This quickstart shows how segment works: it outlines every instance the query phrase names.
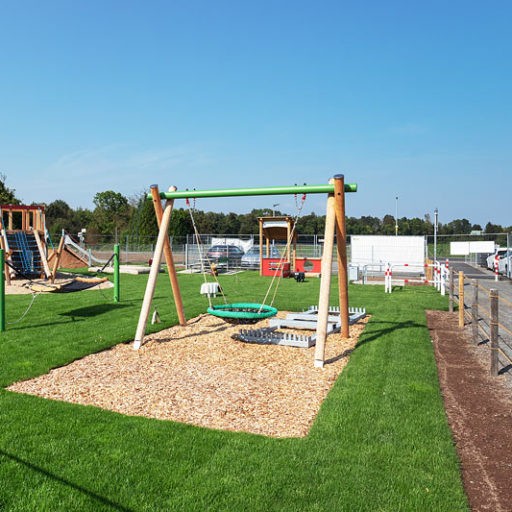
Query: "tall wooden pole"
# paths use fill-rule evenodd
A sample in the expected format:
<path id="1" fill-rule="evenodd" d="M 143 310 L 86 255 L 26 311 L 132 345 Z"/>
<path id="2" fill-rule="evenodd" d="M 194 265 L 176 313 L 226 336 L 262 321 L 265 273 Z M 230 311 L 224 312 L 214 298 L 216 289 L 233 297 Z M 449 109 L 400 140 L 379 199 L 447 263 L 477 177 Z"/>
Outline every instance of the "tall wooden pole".
<path id="1" fill-rule="evenodd" d="M 491 289 L 489 297 L 490 297 L 491 314 L 490 323 L 490 334 L 491 356 L 491 366 L 490 370 L 492 375 L 494 376 L 498 375 L 498 337 L 499 333 L 498 300 L 498 289 Z"/>
<path id="2" fill-rule="evenodd" d="M 465 305 L 464 300 L 464 271 L 459 271 L 458 285 L 459 291 L 459 323 L 458 321 L 459 328 L 464 328 L 465 321 L 464 320 Z"/>
<path id="3" fill-rule="evenodd" d="M 171 248 L 168 237 L 166 237 L 164 243 L 164 254 L 168 271 L 173 294 L 174 301 L 176 306 L 180 326 L 186 325 L 186 321 L 181 294 L 178 281 Z M 159 191 L 157 185 L 152 185 L 150 188 L 158 226 L 160 228 L 162 222 L 163 210 Z M 171 204 L 171 209 L 175 200 L 168 200 L 167 204 Z M 170 187 L 168 191 L 174 191 L 178 189 L 175 187 Z"/>
<path id="4" fill-rule="evenodd" d="M 154 294 L 165 241 L 169 237 L 167 233 L 173 205 L 172 201 L 167 201 L 161 221 L 159 232 L 148 279 L 142 306 L 136 331 L 133 347 L 137 351 L 142 344 L 145 333 L 146 326 Z"/>
<path id="5" fill-rule="evenodd" d="M 454 308 L 454 272 L 453 268 L 449 270 L 449 312 L 453 314 Z"/>
<path id="6" fill-rule="evenodd" d="M 329 302 L 332 267 L 332 259 L 334 242 L 335 220 L 335 198 L 333 194 L 328 194 L 327 207 L 323 250 L 321 266 L 322 269 L 320 287 L 316 336 L 315 358 L 314 367 L 323 367 L 325 358 L 325 345 L 327 334 L 327 330 L 329 307 Z"/>
<path id="7" fill-rule="evenodd" d="M 478 299 L 478 283 L 476 279 L 472 279 L 473 291 L 473 300 L 471 308 L 472 324 L 472 336 L 474 344 L 478 344 L 479 337 L 478 328 L 479 322 Z"/>
<path id="8" fill-rule="evenodd" d="M 336 225 L 337 251 L 338 275 L 338 287 L 340 311 L 341 333 L 343 338 L 349 338 L 349 320 L 348 279 L 347 260 L 346 237 L 345 204 L 344 179 L 344 175 L 339 174 L 334 176 L 334 189 Z"/>

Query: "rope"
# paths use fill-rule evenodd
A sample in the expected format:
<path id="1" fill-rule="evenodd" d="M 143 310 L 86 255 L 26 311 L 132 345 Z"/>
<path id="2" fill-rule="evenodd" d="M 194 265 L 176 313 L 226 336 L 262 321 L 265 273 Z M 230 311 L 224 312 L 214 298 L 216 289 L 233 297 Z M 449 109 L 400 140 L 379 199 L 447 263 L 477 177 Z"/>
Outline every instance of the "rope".
<path id="1" fill-rule="evenodd" d="M 194 231 L 195 236 L 199 251 L 201 270 L 205 284 L 208 283 L 204 266 L 203 246 L 199 231 L 198 230 L 190 203 L 189 199 L 187 197 L 186 201 Z M 218 286 L 220 291 L 223 298 L 224 303 L 227 304 L 227 300 L 224 293 L 222 286 L 221 286 L 216 274 L 212 269 L 212 274 L 214 279 Z M 210 295 L 211 294 L 207 294 L 208 301 L 209 303 L 209 307 L 212 308 L 212 301 Z M 211 269 L 211 263 L 206 253 L 206 259 Z M 194 209 L 195 207 L 195 199 L 194 201 Z M 229 252 L 228 257 L 229 259 Z"/>
<path id="2" fill-rule="evenodd" d="M 188 208 L 195 236 L 199 251 L 201 270 L 204 278 L 204 282 L 207 283 L 206 274 L 204 267 L 203 245 L 195 220 L 193 213 L 193 209 L 188 198 L 186 200 L 186 204 Z M 296 224 L 305 203 L 306 198 L 306 194 L 302 194 L 300 205 L 297 199 L 297 194 L 295 194 L 295 203 L 297 208 L 297 212 L 293 220 L 293 226 L 291 231 L 287 240 L 287 248 L 291 244 L 296 228 Z M 259 309 L 258 313 L 260 313 L 265 306 L 269 295 L 279 271 L 284 261 L 285 255 L 284 253 L 280 259 L 276 270 Z M 218 285 L 225 304 L 227 304 L 227 300 L 216 274 L 212 272 L 215 281 Z M 272 307 L 276 297 L 278 288 L 280 283 L 280 278 L 276 284 L 270 305 Z M 209 307 L 212 308 L 212 303 L 211 298 L 208 294 Z M 211 262 L 206 254 L 206 260 L 211 268 Z M 195 199 L 194 201 L 194 209 L 195 207 Z M 260 245 L 262 242 L 260 239 Z"/>
<path id="3" fill-rule="evenodd" d="M 297 209 L 297 212 L 293 220 L 294 220 L 293 226 L 291 231 L 287 240 L 287 248 L 290 245 L 294 235 L 297 221 L 300 216 L 302 210 L 305 203 L 306 198 L 306 194 L 302 194 L 301 202 L 302 203 L 298 204 L 297 199 L 297 194 L 295 194 L 295 201 Z M 271 290 L 275 280 L 279 272 L 279 268 L 281 268 L 284 261 L 285 255 L 284 253 L 279 260 L 278 267 L 274 273 L 273 277 L 262 302 L 262 309 L 266 302 Z M 281 281 L 282 273 L 277 282 L 271 301 L 270 306 L 273 306 L 277 293 L 278 288 Z M 260 239 L 260 245 L 262 242 Z"/>
<path id="4" fill-rule="evenodd" d="M 39 294 L 38 293 L 34 293 L 33 292 L 31 301 L 29 305 L 23 314 L 16 320 L 11 322 L 7 322 L 8 325 L 13 325 L 18 323 L 22 321 L 28 313 L 32 307 L 35 301 L 35 300 Z"/>

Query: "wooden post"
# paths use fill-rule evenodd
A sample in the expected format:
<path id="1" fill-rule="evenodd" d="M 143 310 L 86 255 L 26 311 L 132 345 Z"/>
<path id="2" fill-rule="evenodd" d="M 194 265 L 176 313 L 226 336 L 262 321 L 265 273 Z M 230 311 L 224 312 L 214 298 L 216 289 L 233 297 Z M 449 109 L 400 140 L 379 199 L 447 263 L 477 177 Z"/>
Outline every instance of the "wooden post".
<path id="1" fill-rule="evenodd" d="M 290 221 L 291 220 L 287 219 L 287 236 L 286 241 L 287 239 L 286 248 L 286 261 L 291 264 L 291 242 L 290 238 L 291 230 Z"/>
<path id="2" fill-rule="evenodd" d="M 450 268 L 449 273 L 449 312 L 453 314 L 454 308 L 454 270 Z"/>
<path id="3" fill-rule="evenodd" d="M 475 279 L 472 280 L 473 290 L 473 302 L 471 307 L 472 321 L 472 336 L 474 344 L 478 344 L 479 337 L 478 330 L 479 321 L 478 300 L 478 281 Z"/>
<path id="4" fill-rule="evenodd" d="M 5 284 L 4 275 L 5 257 L 5 253 L 4 249 L 0 249 L 0 309 L 0 332 L 4 332 L 6 327 L 5 314 Z"/>
<path id="5" fill-rule="evenodd" d="M 498 289 L 491 289 L 490 292 L 491 314 L 490 323 L 490 334 L 491 356 L 491 367 L 490 369 L 491 375 L 495 376 L 498 375 L 498 340 L 499 328 L 498 326 L 499 322 L 498 303 Z"/>
<path id="6" fill-rule="evenodd" d="M 463 271 L 459 271 L 459 281 L 458 285 L 459 289 L 459 328 L 464 328 L 464 307 L 465 309 L 464 300 L 464 273 Z"/>
<path id="7" fill-rule="evenodd" d="M 65 235 L 63 234 L 62 234 L 57 250 L 56 255 L 54 258 L 53 268 L 52 270 L 50 282 L 53 284 L 55 281 L 56 276 L 58 267 L 60 263 L 62 252 L 64 248 Z"/>
<path id="8" fill-rule="evenodd" d="M 143 301 L 136 332 L 133 347 L 137 351 L 142 344 L 153 298 L 154 294 L 165 241 L 168 236 L 168 228 L 172 211 L 173 201 L 167 201 L 162 217 L 152 263 Z"/>
<path id="9" fill-rule="evenodd" d="M 5 264 L 4 262 L 5 283 L 10 286 L 11 282 L 10 273 L 10 269 L 8 265 L 7 266 L 7 261 L 9 257 L 9 252 L 8 250 L 6 238 L 5 231 L 2 223 L 2 231 L 1 229 L 2 234 L 0 237 L 0 249 L 4 250 L 4 256 Z M 1 268 L 0 271 L 1 273 Z"/>
<path id="10" fill-rule="evenodd" d="M 259 255 L 260 267 L 259 271 L 261 277 L 263 274 L 263 221 L 260 217 L 259 224 Z"/>
<path id="11" fill-rule="evenodd" d="M 182 326 L 186 325 L 186 321 L 181 294 L 178 281 L 171 247 L 167 236 L 164 242 L 164 254 L 168 271 L 173 294 L 174 301 L 176 306 L 179 322 Z M 157 221 L 159 228 L 161 225 L 163 214 L 163 209 L 157 184 L 150 187 Z M 172 209 L 175 200 L 170 200 L 166 203 L 170 204 Z M 174 191 L 178 189 L 175 187 L 171 187 L 168 191 Z"/>
<path id="12" fill-rule="evenodd" d="M 347 256 L 346 243 L 345 201 L 344 182 L 344 175 L 334 175 L 334 187 L 336 226 L 337 250 L 338 276 L 338 287 L 340 311 L 341 335 L 344 339 L 349 337 L 349 321 L 348 286 Z"/>
<path id="13" fill-rule="evenodd" d="M 334 242 L 335 220 L 335 198 L 333 194 L 329 194 L 327 201 L 327 208 L 324 239 L 324 243 L 321 266 L 322 270 L 321 277 L 319 299 L 317 328 L 316 331 L 316 342 L 314 367 L 323 367 L 325 358 L 325 345 L 327 333 L 331 277 L 332 267 L 332 258 Z"/>
<path id="14" fill-rule="evenodd" d="M 45 278 L 46 278 L 50 277 L 51 273 L 47 260 L 43 245 L 38 231 L 35 229 L 33 230 L 34 238 L 35 238 L 38 249 L 43 266 Z"/>

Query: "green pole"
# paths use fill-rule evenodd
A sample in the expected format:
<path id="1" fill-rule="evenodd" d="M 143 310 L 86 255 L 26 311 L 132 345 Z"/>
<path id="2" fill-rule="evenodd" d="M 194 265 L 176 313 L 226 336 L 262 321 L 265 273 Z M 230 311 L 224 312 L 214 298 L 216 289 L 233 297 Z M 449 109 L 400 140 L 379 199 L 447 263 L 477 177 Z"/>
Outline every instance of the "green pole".
<path id="1" fill-rule="evenodd" d="M 114 302 L 119 304 L 120 300 L 120 281 L 119 260 L 119 256 L 120 248 L 119 244 L 115 244 L 114 247 Z"/>
<path id="2" fill-rule="evenodd" d="M 305 185 L 281 186 L 258 188 L 241 188 L 229 189 L 207 190 L 189 190 L 161 192 L 159 198 L 164 199 L 210 198 L 220 197 L 274 195 L 305 194 L 334 193 L 334 184 L 325 184 L 323 185 Z M 345 183 L 345 192 L 357 192 L 357 184 L 349 184 Z M 147 198 L 152 200 L 152 195 L 148 193 Z"/>
<path id="3" fill-rule="evenodd" d="M 0 281 L 0 332 L 4 332 L 6 323 L 5 320 L 5 253 L 4 249 L 0 249 L 0 266 L 1 270 Z"/>

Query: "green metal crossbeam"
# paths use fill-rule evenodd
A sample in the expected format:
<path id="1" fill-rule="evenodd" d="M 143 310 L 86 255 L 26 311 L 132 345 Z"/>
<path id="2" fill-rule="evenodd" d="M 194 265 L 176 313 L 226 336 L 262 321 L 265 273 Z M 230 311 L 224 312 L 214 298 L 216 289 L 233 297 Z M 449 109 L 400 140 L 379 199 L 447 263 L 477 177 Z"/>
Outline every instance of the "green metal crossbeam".
<path id="1" fill-rule="evenodd" d="M 209 190 L 189 190 L 160 192 L 161 199 L 182 199 L 242 196 L 280 195 L 295 194 L 313 194 L 326 193 L 324 194 L 334 193 L 334 184 L 326 184 L 324 185 L 306 185 L 280 186 L 257 188 L 242 188 Z M 344 188 L 345 192 L 357 192 L 357 184 L 345 184 Z M 148 199 L 152 198 L 151 194 L 148 194 Z"/>

